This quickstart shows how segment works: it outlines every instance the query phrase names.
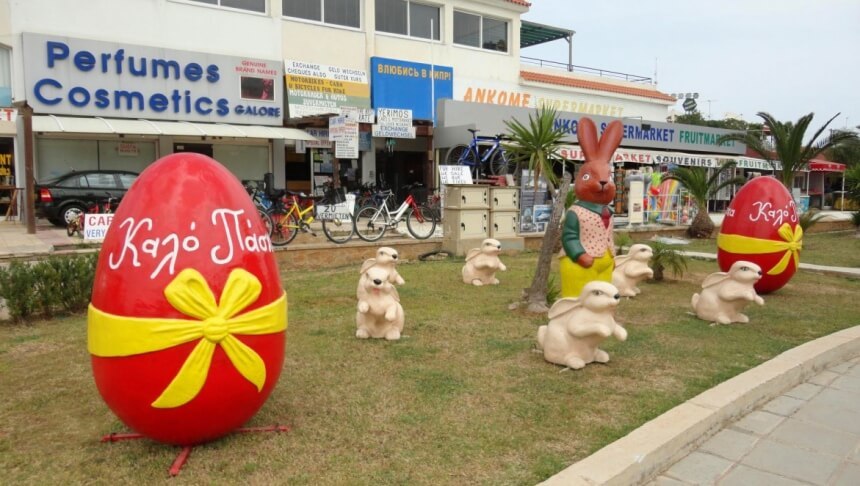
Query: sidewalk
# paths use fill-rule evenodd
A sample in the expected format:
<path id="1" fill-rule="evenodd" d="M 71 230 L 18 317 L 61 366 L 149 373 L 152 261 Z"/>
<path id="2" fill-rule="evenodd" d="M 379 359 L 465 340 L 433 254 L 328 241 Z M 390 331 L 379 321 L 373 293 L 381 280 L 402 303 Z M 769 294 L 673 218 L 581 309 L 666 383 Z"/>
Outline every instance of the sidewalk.
<path id="1" fill-rule="evenodd" d="M 697 484 L 736 485 L 860 485 L 860 357 L 819 373 L 726 427 L 691 453 L 670 467 L 650 484 L 663 486 Z"/>
<path id="2" fill-rule="evenodd" d="M 72 248 L 83 243 L 80 238 L 67 236 L 65 228 L 56 227 L 43 220 L 37 220 L 36 234 L 28 234 L 25 223 L 14 221 L 0 221 L 0 259 L 6 259 L 12 257 L 24 257 L 49 253 L 65 248 Z"/>
<path id="3" fill-rule="evenodd" d="M 860 325 L 803 344 L 710 389 L 670 410 L 545 481 L 544 485 L 626 485 L 670 486 L 710 484 L 755 486 L 786 485 L 860 485 Z"/>

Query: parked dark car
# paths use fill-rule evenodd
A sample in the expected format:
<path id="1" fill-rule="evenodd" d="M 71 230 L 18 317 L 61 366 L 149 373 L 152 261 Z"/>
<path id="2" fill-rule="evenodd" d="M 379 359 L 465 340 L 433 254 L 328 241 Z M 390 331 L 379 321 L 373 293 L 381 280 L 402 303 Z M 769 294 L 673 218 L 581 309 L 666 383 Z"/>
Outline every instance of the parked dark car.
<path id="1" fill-rule="evenodd" d="M 54 178 L 39 182 L 35 185 L 36 195 L 36 210 L 37 216 L 46 218 L 52 223 L 58 226 L 65 226 L 81 212 L 85 211 L 93 204 L 103 201 L 109 197 L 119 200 L 123 197 L 130 186 L 138 176 L 136 172 L 115 170 L 88 170 L 86 171 L 74 171 Z"/>

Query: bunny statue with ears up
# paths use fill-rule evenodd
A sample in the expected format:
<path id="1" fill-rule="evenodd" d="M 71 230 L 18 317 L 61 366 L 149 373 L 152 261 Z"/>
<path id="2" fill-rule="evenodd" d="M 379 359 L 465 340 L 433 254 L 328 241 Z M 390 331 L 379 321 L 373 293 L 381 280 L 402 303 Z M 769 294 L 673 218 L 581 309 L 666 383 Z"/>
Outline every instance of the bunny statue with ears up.
<path id="1" fill-rule="evenodd" d="M 613 179 L 612 157 L 622 138 L 623 126 L 617 119 L 607 125 L 601 140 L 598 142 L 597 128 L 590 118 L 581 118 L 578 125 L 578 138 L 585 160 L 575 179 L 574 188 L 577 200 L 567 211 L 564 220 L 561 240 L 562 248 L 560 255 L 561 297 L 578 297 L 584 285 L 593 280 L 611 282 L 614 265 L 614 248 L 612 210 L 610 206 L 615 196 L 616 189 Z"/>

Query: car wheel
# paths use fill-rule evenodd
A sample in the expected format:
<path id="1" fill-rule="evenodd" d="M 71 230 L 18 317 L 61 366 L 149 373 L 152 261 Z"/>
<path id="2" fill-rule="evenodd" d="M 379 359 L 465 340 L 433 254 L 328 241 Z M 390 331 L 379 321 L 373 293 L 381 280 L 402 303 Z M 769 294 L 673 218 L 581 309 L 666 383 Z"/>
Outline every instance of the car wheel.
<path id="1" fill-rule="evenodd" d="M 61 226 L 67 226 L 69 223 L 78 218 L 79 215 L 85 211 L 85 209 L 82 205 L 75 203 L 64 206 L 60 213 L 62 217 Z"/>

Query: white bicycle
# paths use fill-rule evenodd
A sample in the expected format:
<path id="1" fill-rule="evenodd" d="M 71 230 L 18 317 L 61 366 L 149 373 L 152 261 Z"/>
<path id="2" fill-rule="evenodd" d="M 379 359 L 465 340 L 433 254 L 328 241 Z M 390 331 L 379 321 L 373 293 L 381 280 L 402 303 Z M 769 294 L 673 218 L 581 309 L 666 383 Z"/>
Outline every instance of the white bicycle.
<path id="1" fill-rule="evenodd" d="M 369 242 L 380 240 L 388 229 L 396 229 L 399 223 L 405 219 L 407 229 L 410 235 L 417 239 L 426 239 L 433 235 L 438 221 L 434 214 L 426 205 L 416 203 L 414 198 L 410 193 L 403 202 L 393 213 L 389 209 L 389 201 L 394 192 L 388 190 L 374 195 L 375 205 L 368 205 L 359 209 L 354 219 L 355 231 L 360 238 Z"/>

